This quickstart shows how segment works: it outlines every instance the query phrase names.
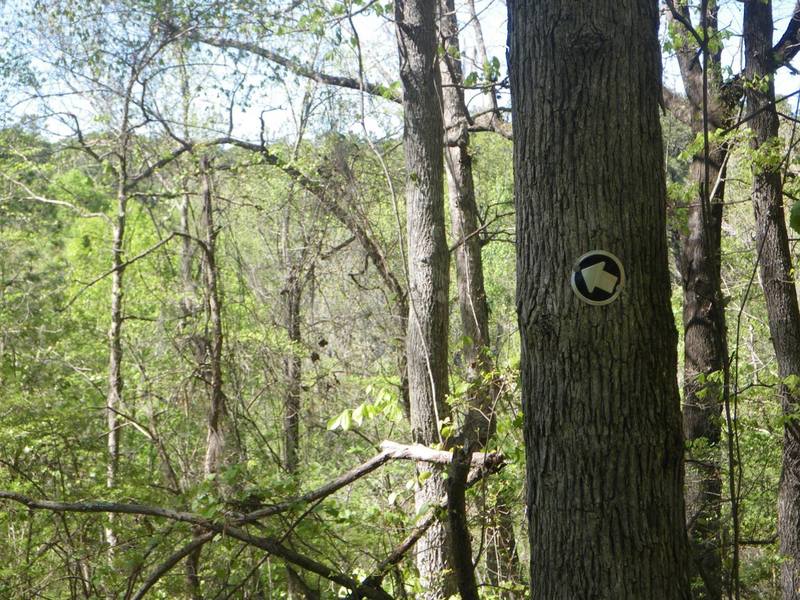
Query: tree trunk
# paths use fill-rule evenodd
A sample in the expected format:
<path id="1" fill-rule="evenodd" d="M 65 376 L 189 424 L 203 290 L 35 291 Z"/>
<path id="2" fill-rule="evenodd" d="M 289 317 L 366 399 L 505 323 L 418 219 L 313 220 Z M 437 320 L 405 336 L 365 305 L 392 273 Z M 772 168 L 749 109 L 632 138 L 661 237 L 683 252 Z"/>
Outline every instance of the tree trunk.
<path id="1" fill-rule="evenodd" d="M 728 356 L 727 333 L 723 297 L 720 286 L 721 246 L 721 230 L 725 185 L 725 165 L 729 148 L 724 144 L 709 148 L 707 157 L 701 150 L 693 158 L 689 176 L 699 192 L 688 208 L 688 235 L 682 235 L 680 265 L 684 295 L 683 321 L 685 330 L 684 361 L 684 432 L 688 443 L 686 484 L 687 526 L 692 547 L 695 574 L 702 579 L 702 585 L 692 587 L 697 600 L 719 600 L 722 596 L 721 498 L 720 453 L 722 380 L 708 375 L 725 370 Z M 725 93 L 722 76 L 721 48 L 706 51 L 705 66 L 698 58 L 702 53 L 687 30 L 673 17 L 672 22 L 684 32 L 676 47 L 682 78 L 691 107 L 691 130 L 697 135 L 704 131 L 704 111 L 707 130 L 730 127 L 738 101 L 737 93 Z M 718 4 L 713 0 L 707 3 L 707 15 L 704 23 L 707 37 L 713 40 L 718 34 Z M 691 23 L 691 13 L 687 5 L 676 8 L 685 21 Z"/>
<path id="2" fill-rule="evenodd" d="M 185 174 L 181 179 L 183 191 L 179 208 L 180 222 L 180 230 L 184 235 L 181 239 L 180 266 L 181 280 L 183 294 L 180 302 L 184 318 L 194 315 L 197 289 L 192 267 L 194 248 L 190 233 L 191 194 L 189 189 L 190 181 L 189 175 Z M 189 76 L 187 70 L 185 52 L 184 47 L 179 47 L 179 60 L 182 104 L 183 136 L 185 140 L 190 140 L 190 118 L 191 100 Z"/>
<path id="3" fill-rule="evenodd" d="M 286 380 L 286 387 L 283 404 L 283 449 L 282 464 L 288 474 L 297 474 L 299 466 L 301 396 L 302 361 L 298 352 L 301 341 L 301 304 L 304 285 L 311 273 L 303 266 L 306 256 L 307 240 L 297 257 L 292 253 L 290 234 L 290 223 L 291 207 L 287 205 L 284 215 L 281 237 L 283 267 L 286 273 L 285 283 L 281 293 L 285 308 L 285 326 L 290 345 L 284 358 L 284 372 Z M 290 600 L 309 597 L 307 586 L 291 568 L 287 566 L 287 596 Z"/>
<path id="4" fill-rule="evenodd" d="M 408 238 L 409 312 L 407 338 L 407 354 L 412 433 L 415 442 L 429 445 L 440 442 L 440 422 L 448 413 L 446 398 L 448 391 L 448 311 L 449 257 L 445 233 L 442 181 L 443 173 L 443 157 L 440 76 L 438 71 L 435 8 L 436 3 L 425 0 L 396 0 L 395 7 L 401 78 L 404 89 L 404 146 L 407 175 L 406 190 Z M 437 522 L 419 541 L 416 548 L 416 561 L 427 599 L 444 599 L 454 593 L 453 577 L 448 573 L 448 546 L 444 526 Z M 417 467 L 420 472 L 430 469 L 430 475 L 417 491 L 415 498 L 418 509 L 438 504 L 446 492 L 441 467 Z"/>
<path id="5" fill-rule="evenodd" d="M 118 184 L 117 197 L 117 215 L 114 223 L 112 249 L 111 322 L 108 335 L 109 343 L 109 364 L 106 414 L 107 418 L 107 470 L 106 487 L 112 491 L 116 486 L 120 447 L 120 426 L 118 412 L 121 408 L 123 384 L 123 379 L 121 371 L 122 355 L 123 293 L 123 280 L 124 270 L 123 261 L 127 203 L 127 197 L 124 187 L 125 178 L 121 176 Z M 109 547 L 109 558 L 113 559 L 117 538 L 114 528 L 113 515 L 109 515 L 105 533 L 106 541 Z"/>
<path id="6" fill-rule="evenodd" d="M 197 294 L 197 288 L 192 268 L 194 247 L 191 237 L 190 217 L 191 211 L 190 177 L 186 173 L 181 179 L 183 192 L 179 209 L 181 238 L 180 265 L 182 292 L 180 303 L 183 328 L 195 314 Z M 200 560 L 203 548 L 201 544 L 187 556 L 185 561 L 186 595 L 190 600 L 202 600 L 200 573 Z M 186 140 L 190 139 L 190 128 L 189 130 L 191 102 L 189 75 L 187 71 L 185 51 L 184 47 L 178 47 L 181 91 L 183 136 Z M 158 445 L 166 466 L 173 475 L 175 490 L 182 488 L 171 470 L 163 445 L 159 438 Z M 196 538 L 204 534 L 202 530 L 195 528 L 192 535 Z M 203 363 L 198 360 L 198 368 Z"/>
<path id="7" fill-rule="evenodd" d="M 464 447 L 454 448 L 446 482 L 447 494 L 447 532 L 450 542 L 450 561 L 454 573 L 454 577 L 461 600 L 476 600 L 480 599 L 473 560 L 470 534 L 466 510 L 466 500 L 465 495 L 472 454 L 467 443 Z"/>
<path id="8" fill-rule="evenodd" d="M 225 460 L 225 447 L 226 443 L 225 426 L 226 411 L 225 398 L 222 387 L 222 358 L 223 338 L 221 308 L 218 286 L 215 250 L 216 236 L 213 213 L 212 196 L 208 159 L 204 156 L 201 160 L 201 168 L 203 184 L 203 213 L 205 233 L 203 244 L 207 310 L 211 327 L 207 358 L 208 364 L 207 375 L 209 379 L 207 383 L 209 390 L 209 404 L 207 424 L 207 438 L 204 472 L 207 475 L 218 474 Z"/>
<path id="9" fill-rule="evenodd" d="M 690 179 L 698 191 L 688 207 L 687 233 L 681 236 L 680 264 L 683 292 L 684 359 L 684 396 L 683 427 L 688 446 L 686 460 L 686 518 L 693 559 L 693 577 L 698 576 L 703 584 L 692 588 L 695 600 L 720 600 L 722 596 L 722 556 L 720 524 L 722 483 L 720 469 L 721 451 L 719 444 L 721 433 L 721 376 L 727 360 L 727 335 L 721 281 L 721 230 L 725 184 L 725 164 L 728 148 L 724 145 L 710 148 L 707 157 L 703 150 L 694 155 L 690 170 Z M 703 134 L 705 112 L 707 130 L 729 126 L 736 98 L 722 95 L 722 78 L 719 52 L 709 52 L 705 66 L 698 58 L 699 50 L 689 32 L 673 16 L 672 23 L 684 32 L 675 46 L 682 78 L 691 107 L 691 129 L 694 134 Z M 709 38 L 717 35 L 717 2 L 709 2 L 705 24 Z M 691 24 L 691 14 L 687 6 L 678 6 L 683 18 Z M 704 112 L 703 85 L 707 88 Z"/>
<path id="10" fill-rule="evenodd" d="M 780 163 L 754 167 L 752 195 L 756 220 L 756 243 L 759 250 L 759 267 L 766 301 L 769 325 L 781 379 L 784 383 L 787 377 L 800 375 L 800 317 L 784 213 Z M 746 86 L 747 111 L 753 136 L 753 150 L 763 153 L 778 136 L 779 121 L 774 104 L 772 37 L 773 31 L 772 6 L 769 0 L 748 0 L 744 6 L 745 76 L 748 83 L 757 82 Z M 783 560 L 781 567 L 782 596 L 784 600 L 800 599 L 800 427 L 796 418 L 800 399 L 796 386 L 792 388 L 782 383 L 778 390 L 785 416 L 783 456 L 778 505 L 778 530 L 780 550 Z"/>
<path id="11" fill-rule="evenodd" d="M 722 483 L 720 470 L 721 450 L 719 445 L 721 433 L 721 376 L 727 354 L 727 345 L 724 308 L 720 286 L 720 252 L 722 213 L 722 183 L 707 210 L 701 204 L 706 200 L 696 196 L 688 210 L 688 232 L 681 240 L 681 271 L 683 291 L 684 361 L 684 388 L 683 427 L 688 446 L 686 461 L 686 517 L 695 573 L 702 579 L 703 585 L 695 589 L 694 596 L 697 600 L 720 600 L 722 592 L 722 566 L 720 524 Z M 726 150 L 718 149 L 711 153 L 708 174 L 712 187 L 720 171 L 720 164 Z M 695 156 L 691 169 L 692 180 L 699 184 L 701 197 L 705 178 L 705 160 Z"/>
<path id="12" fill-rule="evenodd" d="M 440 63 L 444 128 L 445 164 L 447 175 L 452 237 L 455 243 L 456 275 L 463 342 L 462 349 L 467 381 L 471 384 L 467 401 L 467 413 L 461 438 L 467 443 L 475 444 L 474 449 L 483 449 L 494 431 L 494 411 L 498 390 L 490 374 L 494 367 L 490 349 L 489 324 L 489 310 L 484 284 L 477 202 L 475 192 L 468 133 L 469 117 L 464 96 L 458 21 L 454 0 L 440 0 L 439 27 L 444 49 Z M 501 558 L 505 564 L 488 569 L 490 583 L 500 585 L 502 581 L 519 581 L 514 577 L 519 571 L 512 526 L 502 532 L 496 529 L 508 514 L 508 509 L 500 503 L 488 507 L 488 541 L 487 557 Z M 506 580 L 499 577 L 502 572 Z"/>
<path id="13" fill-rule="evenodd" d="M 578 598 L 687 600 L 690 596 L 688 581 L 688 548 L 684 520 L 681 418 L 676 378 L 676 333 L 671 311 L 665 223 L 665 181 L 658 108 L 661 79 L 657 2 L 601 0 L 583 3 L 557 1 L 509 3 L 510 68 L 513 103 L 515 184 L 517 208 L 517 299 L 522 351 L 521 372 L 526 444 L 532 600 Z M 581 302 L 570 286 L 571 270 L 580 256 L 597 248 L 619 256 L 627 277 L 620 297 L 600 307 Z"/>
<path id="14" fill-rule="evenodd" d="M 494 386 L 482 384 L 485 373 L 491 372 L 493 366 L 489 348 L 489 312 L 484 285 L 480 237 L 478 233 L 478 209 L 475 194 L 468 130 L 469 118 L 464 99 L 463 82 L 458 35 L 459 29 L 453 0 L 441 0 L 440 32 L 444 41 L 444 59 L 440 63 L 442 82 L 442 100 L 445 135 L 445 157 L 452 232 L 455 248 L 458 301 L 464 341 L 462 346 L 467 378 L 474 385 L 468 399 L 471 410 L 467 421 L 474 431 L 465 432 L 469 438 L 484 446 L 490 431 L 490 415 L 496 390 Z"/>
<path id="15" fill-rule="evenodd" d="M 301 265 L 294 264 L 289 249 L 288 212 L 284 222 L 283 240 L 284 252 L 284 265 L 287 271 L 286 285 L 282 291 L 286 309 L 286 328 L 289 339 L 292 344 L 287 355 L 284 359 L 284 367 L 287 387 L 284 399 L 283 416 L 283 465 L 288 473 L 295 473 L 298 467 L 299 435 L 301 391 L 301 360 L 297 352 L 297 345 L 301 342 L 300 313 L 302 294 Z"/>

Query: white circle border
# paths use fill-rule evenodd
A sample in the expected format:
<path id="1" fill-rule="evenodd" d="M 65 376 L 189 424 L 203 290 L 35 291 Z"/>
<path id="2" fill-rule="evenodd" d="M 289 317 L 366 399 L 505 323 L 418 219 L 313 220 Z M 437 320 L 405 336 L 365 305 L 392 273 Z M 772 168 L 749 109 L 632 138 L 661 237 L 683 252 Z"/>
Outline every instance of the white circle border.
<path id="1" fill-rule="evenodd" d="M 624 268 L 620 259 L 610 252 L 603 250 L 592 250 L 581 255 L 575 262 L 573 266 L 570 281 L 572 289 L 575 294 L 581 301 L 590 305 L 599 306 L 607 305 L 615 301 L 621 293 L 626 283 L 626 277 Z M 588 257 L 598 255 L 608 257 L 616 263 L 620 272 L 620 281 L 615 292 L 607 300 L 597 301 L 591 300 L 583 296 L 578 289 L 575 280 L 577 269 L 582 261 Z"/>

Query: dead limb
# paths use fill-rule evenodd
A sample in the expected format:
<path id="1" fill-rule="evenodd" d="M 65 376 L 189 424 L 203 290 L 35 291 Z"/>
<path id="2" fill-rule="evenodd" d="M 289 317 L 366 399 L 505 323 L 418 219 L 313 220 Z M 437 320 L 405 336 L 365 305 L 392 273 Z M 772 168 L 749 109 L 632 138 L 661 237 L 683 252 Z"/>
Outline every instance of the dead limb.
<path id="1" fill-rule="evenodd" d="M 217 532 L 212 531 L 193 538 L 192 541 L 171 555 L 154 570 L 137 592 L 132 598 L 132 600 L 141 600 L 149 590 L 156 583 L 179 562 L 184 558 L 214 538 L 217 534 Z"/>
<path id="2" fill-rule="evenodd" d="M 284 512 L 296 506 L 316 501 L 330 495 L 383 465 L 391 460 L 407 460 L 427 462 L 447 465 L 452 459 L 452 452 L 432 449 L 418 444 L 406 445 L 384 440 L 380 445 L 382 452 L 367 461 L 317 489 L 295 498 L 265 507 L 249 513 L 238 519 L 237 524 L 242 524 L 262 518 Z M 472 453 L 472 467 L 483 467 L 500 464 L 504 461 L 500 453 Z"/>
<path id="3" fill-rule="evenodd" d="M 379 454 L 321 487 L 299 497 L 266 507 L 230 521 L 214 521 L 192 513 L 149 505 L 100 501 L 78 502 L 62 502 L 31 498 L 22 494 L 0 490 L 0 498 L 21 504 L 32 510 L 45 510 L 57 513 L 99 513 L 126 514 L 164 518 L 201 528 L 205 532 L 171 555 L 149 576 L 134 598 L 138 600 L 165 574 L 190 553 L 219 535 L 224 535 L 261 549 L 287 562 L 352 590 L 351 598 L 367 598 L 375 600 L 392 600 L 390 596 L 379 586 L 383 578 L 439 517 L 439 511 L 447 506 L 447 500 L 443 498 L 438 509 L 433 511 L 383 560 L 377 565 L 371 576 L 360 582 L 323 564 L 286 547 L 278 538 L 253 536 L 241 527 L 249 522 L 286 511 L 294 507 L 323 499 L 392 460 L 406 460 L 448 464 L 454 459 L 452 453 L 419 445 L 405 445 L 387 441 L 381 444 L 382 450 Z M 500 453 L 473 453 L 466 468 L 473 467 L 466 481 L 467 489 L 487 474 L 501 469 L 505 461 Z"/>
<path id="4" fill-rule="evenodd" d="M 437 519 L 441 518 L 441 511 L 447 508 L 448 499 L 443 498 L 437 508 L 429 513 L 408 535 L 403 541 L 399 544 L 382 560 L 378 562 L 370 575 L 362 581 L 362 585 L 366 584 L 379 585 L 383 579 L 405 556 L 422 536 L 433 524 Z M 501 470 L 505 464 L 500 453 L 493 453 L 484 456 L 490 456 L 499 457 L 494 460 L 485 460 L 483 466 L 471 470 L 467 478 L 464 488 L 469 489 L 487 475 Z M 344 600 L 359 600 L 360 596 L 354 592 L 347 596 Z M 473 453 L 473 462 L 476 456 L 484 453 Z"/>

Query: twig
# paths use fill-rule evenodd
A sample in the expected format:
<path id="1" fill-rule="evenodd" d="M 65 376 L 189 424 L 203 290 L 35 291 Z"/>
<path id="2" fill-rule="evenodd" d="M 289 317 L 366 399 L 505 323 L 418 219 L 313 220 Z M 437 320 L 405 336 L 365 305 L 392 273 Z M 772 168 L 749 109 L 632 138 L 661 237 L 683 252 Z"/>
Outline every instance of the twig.
<path id="1" fill-rule="evenodd" d="M 217 532 L 211 531 L 196 537 L 189 543 L 171 555 L 154 571 L 151 574 L 133 597 L 132 600 L 141 600 L 147 592 L 155 583 L 175 566 L 181 560 L 190 554 L 195 550 L 213 539 L 217 534 Z"/>
<path id="2" fill-rule="evenodd" d="M 76 301 L 79 296 L 89 288 L 101 281 L 101 280 L 117 271 L 121 271 L 131 264 L 145 257 L 170 241 L 178 234 L 174 232 L 154 245 L 134 257 L 103 273 L 84 285 L 59 311 L 63 311 L 67 309 Z"/>

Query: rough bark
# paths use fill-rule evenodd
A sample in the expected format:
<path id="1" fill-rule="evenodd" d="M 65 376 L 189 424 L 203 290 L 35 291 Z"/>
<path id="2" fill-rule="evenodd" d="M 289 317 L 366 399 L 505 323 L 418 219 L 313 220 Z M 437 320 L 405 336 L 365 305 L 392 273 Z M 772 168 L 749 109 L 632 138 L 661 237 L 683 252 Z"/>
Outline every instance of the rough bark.
<path id="1" fill-rule="evenodd" d="M 665 182 L 658 106 L 661 93 L 661 77 L 657 2 L 600 0 L 584 3 L 558 1 L 509 3 L 510 66 L 515 137 L 514 156 L 517 215 L 517 299 L 522 351 L 521 372 L 527 466 L 532 599 L 689 599 L 688 548 L 684 519 L 681 421 L 676 377 L 676 333 L 671 311 L 665 223 Z M 592 248 L 614 252 L 625 266 L 627 283 L 620 297 L 608 306 L 583 304 L 570 289 L 571 268 L 578 257 Z"/>
<path id="2" fill-rule="evenodd" d="M 695 599 L 720 600 L 722 592 L 722 565 L 720 524 L 722 483 L 720 470 L 721 450 L 719 445 L 721 433 L 721 375 L 727 355 L 727 345 L 723 298 L 720 286 L 720 254 L 723 184 L 718 185 L 718 193 L 705 210 L 702 206 L 702 189 L 705 177 L 704 158 L 695 156 L 691 169 L 692 180 L 698 184 L 699 197 L 694 197 L 688 211 L 687 233 L 681 238 L 681 271 L 683 291 L 684 371 L 683 429 L 688 445 L 686 460 L 686 517 L 695 573 L 702 579 L 703 585 L 694 589 Z M 708 173 L 712 186 L 720 172 L 720 163 L 726 151 L 719 149 L 712 153 Z"/>
<path id="3" fill-rule="evenodd" d="M 455 243 L 456 276 L 462 340 L 462 351 L 466 377 L 471 385 L 466 405 L 466 417 L 460 438 L 466 444 L 476 444 L 475 448 L 484 448 L 494 430 L 494 407 L 498 390 L 490 374 L 494 367 L 490 348 L 488 303 L 484 284 L 481 239 L 476 233 L 479 228 L 479 214 L 475 192 L 468 126 L 470 119 L 464 98 L 459 29 L 454 0 L 440 0 L 439 28 L 444 51 L 440 62 L 446 168 L 451 224 L 451 236 Z M 501 572 L 507 576 L 506 581 L 516 581 L 513 575 L 519 572 L 517 556 L 514 547 L 513 528 L 507 526 L 503 535 L 495 526 L 502 526 L 508 511 L 501 503 L 488 507 L 488 547 L 486 556 L 503 560 L 505 564 L 488 569 L 490 584 L 499 585 Z M 482 36 L 476 16 L 473 21 L 477 38 L 482 47 Z M 471 545 L 468 537 L 458 543 L 460 549 Z M 447 514 L 457 518 L 466 511 L 453 510 Z M 458 494 L 451 474 L 449 490 Z M 451 529 L 465 529 L 459 523 L 451 523 Z"/>
<path id="4" fill-rule="evenodd" d="M 472 555 L 471 538 L 466 510 L 466 486 L 471 460 L 471 453 L 468 446 L 454 449 L 446 483 L 447 491 L 447 530 L 451 545 L 450 559 L 458 591 L 462 600 L 480 600 Z"/>
<path id="5" fill-rule="evenodd" d="M 449 254 L 445 236 L 443 185 L 443 136 L 435 15 L 436 2 L 422 0 L 399 0 L 394 4 L 400 62 L 400 73 L 404 91 L 404 149 L 407 174 L 406 192 L 408 243 L 409 309 L 407 340 L 407 354 L 412 433 L 415 442 L 427 445 L 440 442 L 440 422 L 448 413 L 446 398 L 448 391 L 448 314 Z M 444 526 L 437 521 L 425 534 L 416 546 L 416 563 L 426 592 L 422 596 L 427 599 L 447 598 L 454 592 L 452 576 L 448 573 L 448 546 Z M 430 468 L 430 474 L 415 495 L 417 508 L 436 505 L 446 492 L 441 468 Z M 422 474 L 428 467 L 418 467 Z"/>
<path id="6" fill-rule="evenodd" d="M 458 35 L 459 29 L 453 0 L 440 0 L 440 29 L 444 50 L 440 66 L 442 82 L 442 102 L 445 133 L 445 164 L 447 177 L 452 236 L 456 244 L 455 255 L 459 310 L 464 341 L 462 347 L 467 379 L 474 384 L 468 399 L 469 406 L 467 423 L 472 431 L 464 431 L 467 437 L 482 445 L 486 443 L 490 430 L 491 412 L 496 390 L 493 386 L 482 383 L 485 374 L 494 368 L 489 347 L 489 312 L 484 283 L 480 236 L 476 235 L 479 225 L 469 143 L 468 116 L 462 86 L 463 82 Z"/>
<path id="7" fill-rule="evenodd" d="M 752 196 L 756 220 L 756 244 L 759 249 L 759 267 L 766 303 L 771 336 L 781 379 L 800 374 L 800 317 L 784 213 L 781 171 L 779 163 L 754 167 Z M 779 123 L 774 103 L 775 97 L 774 82 L 770 75 L 774 68 L 774 56 L 771 50 L 773 27 L 771 1 L 747 0 L 744 9 L 745 77 L 749 85 L 745 86 L 748 116 L 753 138 L 752 145 L 755 152 L 762 151 L 777 138 Z M 778 530 L 780 551 L 783 557 L 781 568 L 782 596 L 784 600 L 800 599 L 800 428 L 796 419 L 800 398 L 796 391 L 782 384 L 779 388 L 779 396 L 786 418 L 784 428 L 782 466 L 778 504 Z"/>
<path id="8" fill-rule="evenodd" d="M 696 600 L 720 600 L 722 593 L 722 555 L 720 526 L 722 481 L 720 472 L 721 394 L 720 375 L 727 361 L 727 337 L 721 281 L 721 230 L 725 184 L 725 166 L 727 147 L 718 145 L 694 155 L 689 177 L 697 192 L 687 208 L 687 228 L 680 241 L 680 267 L 683 291 L 684 361 L 684 398 L 683 427 L 688 446 L 686 461 L 686 518 L 693 559 L 693 576 L 702 579 L 702 585 L 692 587 Z M 705 113 L 707 131 L 728 126 L 737 100 L 734 96 L 724 94 L 719 52 L 707 53 L 708 65 L 701 64 L 699 50 L 688 31 L 684 30 L 682 41 L 675 46 L 683 82 L 689 101 L 689 123 L 694 134 L 703 134 Z M 717 35 L 717 5 L 714 1 L 708 3 L 705 25 L 709 39 Z M 691 25 L 691 15 L 686 6 L 678 6 L 684 22 Z M 705 84 L 705 111 L 703 105 L 703 88 Z M 672 23 L 679 28 L 677 20 L 672 16 Z"/>

